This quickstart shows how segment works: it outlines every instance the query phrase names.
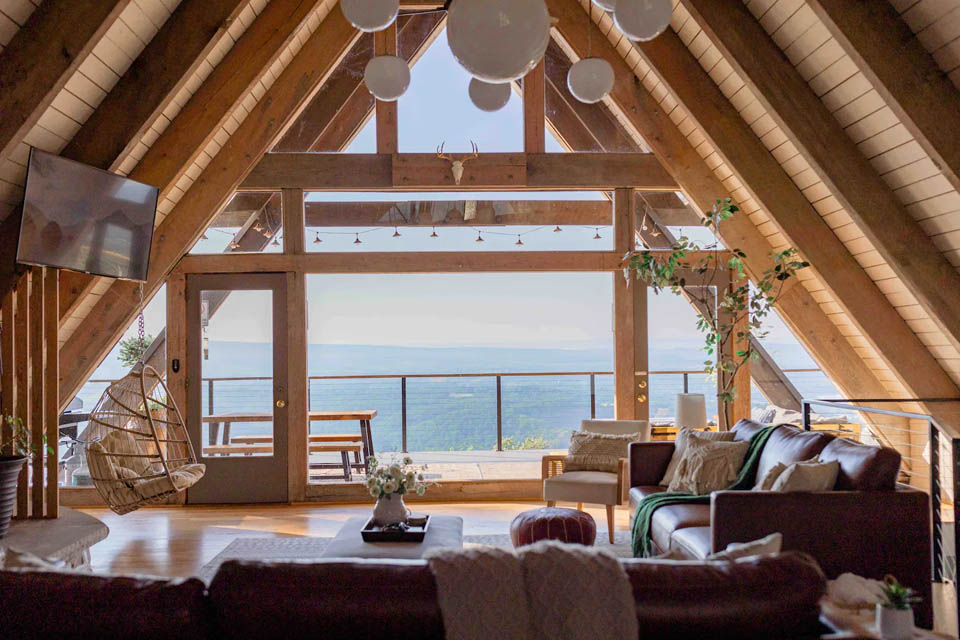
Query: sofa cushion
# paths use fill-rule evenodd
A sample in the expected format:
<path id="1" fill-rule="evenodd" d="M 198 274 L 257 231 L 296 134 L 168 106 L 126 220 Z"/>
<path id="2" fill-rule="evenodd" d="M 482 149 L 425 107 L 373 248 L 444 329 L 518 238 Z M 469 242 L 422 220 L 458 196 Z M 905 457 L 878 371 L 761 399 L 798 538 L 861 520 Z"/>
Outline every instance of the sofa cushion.
<path id="1" fill-rule="evenodd" d="M 631 487 L 629 491 L 629 514 L 631 523 L 636 512 L 639 502 L 648 496 L 667 490 L 661 486 L 654 486 L 644 485 L 640 486 Z"/>
<path id="2" fill-rule="evenodd" d="M 789 465 L 793 463 L 808 460 L 818 455 L 835 437 L 822 432 L 805 431 L 791 426 L 784 425 L 777 428 L 773 431 L 766 443 L 760 457 L 757 470 L 757 478 L 764 478 L 769 470 L 779 462 Z"/>
<path id="3" fill-rule="evenodd" d="M 867 445 L 840 438 L 836 438 L 820 452 L 820 461 L 838 461 L 840 468 L 835 487 L 836 490 L 858 490 L 863 491 L 894 490 L 901 462 L 901 454 L 890 448 Z"/>
<path id="4" fill-rule="evenodd" d="M 573 471 L 546 478 L 543 482 L 543 496 L 546 501 L 565 501 L 613 505 L 621 503 L 618 493 L 617 474 L 597 471 Z"/>
<path id="5" fill-rule="evenodd" d="M 671 547 L 676 555 L 684 559 L 704 559 L 711 553 L 712 541 L 711 526 L 681 528 L 671 535 Z"/>
<path id="6" fill-rule="evenodd" d="M 767 426 L 767 425 L 748 419 L 742 419 L 735 424 L 731 430 L 734 432 L 734 441 L 747 441 L 756 433 Z"/>
<path id="7" fill-rule="evenodd" d="M 676 531 L 683 528 L 692 527 L 710 526 L 710 504 L 674 504 L 658 508 L 654 513 L 651 524 L 652 539 L 662 551 L 668 551 L 671 547 L 671 535 Z"/>

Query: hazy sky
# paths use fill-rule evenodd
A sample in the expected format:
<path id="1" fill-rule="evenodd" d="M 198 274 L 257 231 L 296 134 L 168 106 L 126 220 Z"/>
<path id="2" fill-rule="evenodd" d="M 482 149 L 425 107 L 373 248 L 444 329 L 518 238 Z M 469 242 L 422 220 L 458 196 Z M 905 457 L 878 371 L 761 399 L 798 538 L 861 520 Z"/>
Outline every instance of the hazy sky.
<path id="1" fill-rule="evenodd" d="M 473 346 L 481 345 L 547 347 L 602 346 L 611 344 L 612 275 L 605 274 L 473 274 L 312 276 L 308 279 L 309 339 L 311 343 Z M 413 69 L 411 86 L 399 102 L 399 146 L 404 152 L 432 152 L 444 140 L 446 150 L 463 154 L 474 140 L 482 152 L 522 150 L 522 102 L 515 94 L 503 110 L 489 115 L 473 107 L 466 90 L 471 77 L 452 59 L 444 32 Z M 394 239 L 392 229 L 361 230 L 362 244 L 354 244 L 354 230 L 324 228 L 323 244 L 314 244 L 314 232 L 308 234 L 307 250 L 340 251 L 456 251 L 497 250 L 612 249 L 610 228 L 600 227 L 601 240 L 594 240 L 595 228 L 568 227 L 558 234 L 550 228 L 481 228 L 484 243 L 477 243 L 474 228 L 438 228 L 439 238 L 430 238 L 430 228 L 400 228 L 401 237 Z M 263 292 L 239 292 L 232 295 L 210 326 L 211 340 L 268 341 L 270 322 Z M 650 297 L 650 340 L 700 339 L 695 328 L 695 317 L 687 302 L 668 293 Z M 525 193 L 517 194 L 310 194 L 309 199 L 329 201 L 403 199 L 603 199 L 600 193 Z M 162 293 L 147 307 L 148 332 L 155 334 L 164 324 L 165 305 Z M 359 153 L 375 152 L 375 128 L 372 119 L 347 151 Z M 197 244 L 200 252 L 221 252 L 232 236 L 209 231 L 209 240 Z M 794 343 L 789 333 L 777 320 L 769 342 Z M 560 152 L 564 149 L 547 133 L 547 152 Z M 516 246 L 517 236 L 500 233 L 522 233 L 523 247 Z"/>

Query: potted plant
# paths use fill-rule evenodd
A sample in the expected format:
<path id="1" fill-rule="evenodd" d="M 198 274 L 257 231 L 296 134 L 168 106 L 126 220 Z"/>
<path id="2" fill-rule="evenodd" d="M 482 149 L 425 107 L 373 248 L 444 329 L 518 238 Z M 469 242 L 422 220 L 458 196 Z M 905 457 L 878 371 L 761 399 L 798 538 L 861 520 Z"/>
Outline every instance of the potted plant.
<path id="1" fill-rule="evenodd" d="M 413 492 L 420 496 L 424 495 L 428 486 L 423 474 L 426 465 L 416 467 L 409 456 L 404 456 L 402 462 L 381 466 L 375 457 L 369 458 L 368 474 L 366 485 L 371 495 L 378 499 L 373 512 L 374 524 L 382 527 L 407 521 L 408 512 L 403 500 L 405 494 Z"/>
<path id="2" fill-rule="evenodd" d="M 911 606 L 921 600 L 912 589 L 901 585 L 893 575 L 887 575 L 884 579 L 881 596 L 876 606 L 876 623 L 877 631 L 883 638 L 893 640 L 907 640 L 912 637 L 914 626 L 914 614 Z"/>
<path id="3" fill-rule="evenodd" d="M 4 537 L 8 531 L 15 504 L 19 475 L 25 463 L 36 451 L 31 439 L 29 429 L 25 428 L 20 417 L 7 416 L 4 420 L 10 428 L 12 433 L 9 441 L 0 442 L 0 450 L 12 452 L 0 456 L 0 538 Z M 45 435 L 42 441 L 45 443 Z"/>

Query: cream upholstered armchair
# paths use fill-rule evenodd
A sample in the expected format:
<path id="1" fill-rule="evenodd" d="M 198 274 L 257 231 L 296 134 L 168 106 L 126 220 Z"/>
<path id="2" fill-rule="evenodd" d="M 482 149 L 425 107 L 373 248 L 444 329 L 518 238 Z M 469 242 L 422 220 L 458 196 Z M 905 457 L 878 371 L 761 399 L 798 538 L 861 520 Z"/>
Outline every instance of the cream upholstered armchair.
<path id="1" fill-rule="evenodd" d="M 542 458 L 543 498 L 549 506 L 554 506 L 558 501 L 575 502 L 580 510 L 584 503 L 605 505 L 610 543 L 614 542 L 614 507 L 627 502 L 627 493 L 629 489 L 629 470 L 627 458 L 621 458 L 617 473 L 594 471 L 580 471 L 564 472 L 563 468 L 565 455 L 549 455 Z M 582 420 L 580 431 L 618 435 L 641 432 L 641 441 L 650 441 L 651 427 L 647 421 L 639 420 Z"/>

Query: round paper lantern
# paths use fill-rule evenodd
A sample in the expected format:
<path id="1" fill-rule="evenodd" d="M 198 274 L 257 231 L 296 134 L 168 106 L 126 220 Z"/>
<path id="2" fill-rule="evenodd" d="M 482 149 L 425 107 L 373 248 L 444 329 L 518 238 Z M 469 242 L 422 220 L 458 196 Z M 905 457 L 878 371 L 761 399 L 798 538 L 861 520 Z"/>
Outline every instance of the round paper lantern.
<path id="1" fill-rule="evenodd" d="M 396 56 L 378 56 L 371 59 L 365 66 L 364 81 L 370 93 L 380 100 L 385 101 L 396 101 L 408 88 L 410 81 L 410 71 L 406 61 Z"/>
<path id="2" fill-rule="evenodd" d="M 612 66 L 605 60 L 598 58 L 583 58 L 569 69 L 567 81 L 569 90 L 579 101 L 590 104 L 598 102 L 610 93 L 614 85 L 615 76 Z"/>
<path id="3" fill-rule="evenodd" d="M 340 4 L 343 15 L 350 23 L 358 29 L 365 32 L 375 32 L 386 28 L 396 19 L 399 9 L 399 0 L 341 0 Z"/>
<path id="4" fill-rule="evenodd" d="M 593 3 L 607 11 L 613 11 L 615 8 L 616 0 L 593 0 Z"/>
<path id="5" fill-rule="evenodd" d="M 469 85 L 469 95 L 473 103 L 478 109 L 488 112 L 493 112 L 498 110 L 505 106 L 509 100 L 511 89 L 509 83 L 494 84 L 473 78 Z"/>
<path id="6" fill-rule="evenodd" d="M 617 26 L 630 40 L 649 41 L 661 34 L 669 26 L 672 10 L 672 0 L 616 0 L 614 19 Z"/>
<path id="7" fill-rule="evenodd" d="M 469 73 L 480 80 L 496 84 L 509 82 L 521 78 L 536 65 L 543 56 L 549 42 L 550 19 L 544 0 L 455 0 L 449 9 L 447 27 L 449 45 L 454 56 Z"/>

